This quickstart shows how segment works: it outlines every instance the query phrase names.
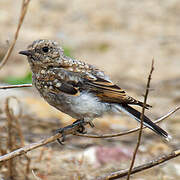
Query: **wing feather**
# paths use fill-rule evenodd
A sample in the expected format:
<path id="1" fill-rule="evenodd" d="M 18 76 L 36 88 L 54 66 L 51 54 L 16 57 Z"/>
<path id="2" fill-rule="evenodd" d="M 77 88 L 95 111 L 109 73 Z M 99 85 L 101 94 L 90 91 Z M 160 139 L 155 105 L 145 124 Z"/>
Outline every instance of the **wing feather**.
<path id="1" fill-rule="evenodd" d="M 118 86 L 109 81 L 100 78 L 96 78 L 98 79 L 93 81 L 92 80 L 87 83 L 92 87 L 90 89 L 95 92 L 96 92 L 96 96 L 97 96 L 103 101 L 113 103 L 128 104 L 132 104 L 136 105 L 143 106 L 143 103 L 127 95 L 126 96 L 126 92 Z M 150 105 L 146 104 L 146 108 L 151 107 Z"/>
<path id="2" fill-rule="evenodd" d="M 70 95 L 75 95 L 75 96 L 79 95 L 81 91 L 87 91 L 91 92 L 98 97 L 101 101 L 106 102 L 112 103 L 127 104 L 132 104 L 136 105 L 143 106 L 143 103 L 127 95 L 125 91 L 115 84 L 113 83 L 109 80 L 107 80 L 101 76 L 102 77 L 97 76 L 97 73 L 82 73 L 80 74 L 76 72 L 71 72 L 67 70 L 63 69 L 60 72 L 58 68 L 58 73 L 55 73 L 55 78 L 61 82 L 61 86 L 57 87 L 55 83 L 55 88 L 52 89 L 56 91 L 57 94 L 59 92 L 63 92 Z M 146 108 L 151 107 L 148 105 L 146 105 Z"/>

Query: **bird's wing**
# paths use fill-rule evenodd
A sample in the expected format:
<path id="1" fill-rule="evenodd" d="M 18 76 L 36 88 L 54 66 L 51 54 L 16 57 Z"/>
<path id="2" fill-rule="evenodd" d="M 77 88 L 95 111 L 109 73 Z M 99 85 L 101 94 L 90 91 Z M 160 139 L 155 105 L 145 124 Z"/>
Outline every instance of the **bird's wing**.
<path id="1" fill-rule="evenodd" d="M 114 103 L 127 104 L 131 104 L 143 106 L 143 103 L 127 95 L 125 91 L 115 84 L 107 80 L 101 78 L 95 77 L 98 79 L 94 80 L 90 80 L 86 81 L 87 87 L 89 87 L 90 91 L 91 91 L 97 95 L 102 101 L 107 102 Z M 147 105 L 146 105 L 147 108 L 151 106 Z"/>
<path id="2" fill-rule="evenodd" d="M 58 82 L 54 82 L 52 91 L 58 93 L 62 92 L 68 94 L 68 95 L 77 96 L 82 92 L 80 91 L 86 91 L 91 92 L 101 100 L 101 101 L 106 102 L 112 103 L 127 104 L 131 104 L 143 106 L 143 103 L 127 95 L 125 91 L 115 84 L 114 84 L 109 80 L 108 80 L 102 77 L 104 76 L 99 76 L 95 73 L 81 73 L 81 75 L 78 73 L 71 72 L 64 69 L 58 69 L 55 73 L 55 78 Z M 146 108 L 151 107 L 148 105 L 146 105 Z"/>

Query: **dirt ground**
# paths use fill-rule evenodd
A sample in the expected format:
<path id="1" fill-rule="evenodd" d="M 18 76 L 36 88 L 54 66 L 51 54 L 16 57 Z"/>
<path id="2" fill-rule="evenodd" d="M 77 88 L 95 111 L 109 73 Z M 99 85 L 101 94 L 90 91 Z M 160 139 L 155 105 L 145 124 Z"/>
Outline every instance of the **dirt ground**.
<path id="1" fill-rule="evenodd" d="M 65 48 L 69 49 L 71 56 L 94 65 L 104 70 L 118 85 L 135 98 L 142 100 L 153 57 L 155 62 L 155 70 L 152 75 L 151 90 L 147 102 L 154 107 L 149 111 L 145 111 L 148 116 L 155 119 L 165 114 L 180 104 L 180 22 L 180 0 L 172 0 L 130 1 L 124 0 L 85 0 L 56 0 L 52 1 L 44 0 L 31 0 L 30 4 L 14 50 L 7 63 L 0 71 L 1 86 L 6 77 L 24 77 L 30 69 L 26 59 L 18 54 L 19 50 L 24 50 L 34 40 L 43 38 L 56 40 Z M 72 136 L 67 138 L 65 145 L 61 146 L 56 142 L 29 152 L 25 155 L 5 164 L 0 164 L 0 179 L 6 180 L 12 175 L 11 179 L 25 179 L 58 180 L 75 179 L 92 180 L 107 173 L 128 168 L 130 164 L 133 151 L 137 141 L 137 133 L 117 138 L 105 139 L 94 139 Z M 0 104 L 0 143 L 1 155 L 25 144 L 29 144 L 51 135 L 53 130 L 64 126 L 73 122 L 74 120 L 51 107 L 41 98 L 35 88 L 0 90 L 1 99 Z M 135 164 L 142 164 L 180 147 L 180 111 L 160 123 L 160 125 L 174 137 L 168 144 L 149 130 L 144 130 L 142 141 Z M 0 60 L 4 56 L 16 30 L 22 1 L 0 0 Z M 96 127 L 87 129 L 88 133 L 99 134 L 121 132 L 136 127 L 138 123 L 123 114 L 122 116 L 114 115 L 108 115 L 94 121 Z M 149 170 L 133 175 L 131 179 L 140 180 L 160 179 L 165 180 L 171 180 L 180 178 L 180 159 L 176 158 L 164 164 Z M 16 129 L 8 123 L 6 103 L 6 99 L 11 96 L 17 97 L 20 103 L 15 99 L 10 98 L 10 106 L 14 119 L 18 119 L 19 125 Z M 9 132 L 7 127 L 11 126 L 13 130 Z"/>

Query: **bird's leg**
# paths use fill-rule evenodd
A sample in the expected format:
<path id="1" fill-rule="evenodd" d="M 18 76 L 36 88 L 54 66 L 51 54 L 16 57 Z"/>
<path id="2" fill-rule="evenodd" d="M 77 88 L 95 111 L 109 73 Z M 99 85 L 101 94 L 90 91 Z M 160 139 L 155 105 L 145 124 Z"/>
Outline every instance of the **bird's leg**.
<path id="1" fill-rule="evenodd" d="M 85 125 L 88 123 L 83 120 L 85 119 L 80 119 L 78 120 L 77 120 L 70 125 L 66 126 L 63 128 L 58 129 L 57 128 L 56 133 L 58 133 L 62 134 L 62 139 L 60 140 L 61 139 L 57 139 L 58 143 L 60 143 L 62 145 L 65 140 L 65 136 L 69 134 L 72 134 L 76 132 L 83 133 L 85 133 L 85 129 L 84 125 Z"/>
<path id="2" fill-rule="evenodd" d="M 86 133 L 84 125 L 86 124 L 84 121 L 84 120 L 79 119 L 75 121 L 75 123 L 74 121 L 72 125 L 78 125 L 79 127 L 80 128 L 76 131 L 79 133 L 85 134 Z"/>
<path id="3" fill-rule="evenodd" d="M 90 128 L 94 128 L 96 126 L 91 122 L 93 121 L 89 121 L 88 124 L 92 127 Z"/>
<path id="4" fill-rule="evenodd" d="M 87 132 L 83 131 L 85 130 L 85 127 L 83 125 L 85 124 L 81 124 L 82 126 L 81 125 L 82 130 L 79 129 L 77 132 L 85 134 Z M 83 123 L 88 123 L 91 127 L 92 128 L 96 127 L 95 126 L 92 122 L 93 121 L 88 121 Z M 75 120 L 77 121 L 73 122 L 73 124 L 80 123 L 78 122 L 82 120 Z"/>

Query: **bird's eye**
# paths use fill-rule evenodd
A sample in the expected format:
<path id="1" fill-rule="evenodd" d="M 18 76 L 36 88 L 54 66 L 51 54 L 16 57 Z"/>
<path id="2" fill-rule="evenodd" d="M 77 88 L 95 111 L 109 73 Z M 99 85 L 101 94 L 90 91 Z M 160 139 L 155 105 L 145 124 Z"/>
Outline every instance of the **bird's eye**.
<path id="1" fill-rule="evenodd" d="M 45 53 L 47 53 L 49 50 L 50 49 L 46 46 L 42 48 L 42 51 Z"/>

